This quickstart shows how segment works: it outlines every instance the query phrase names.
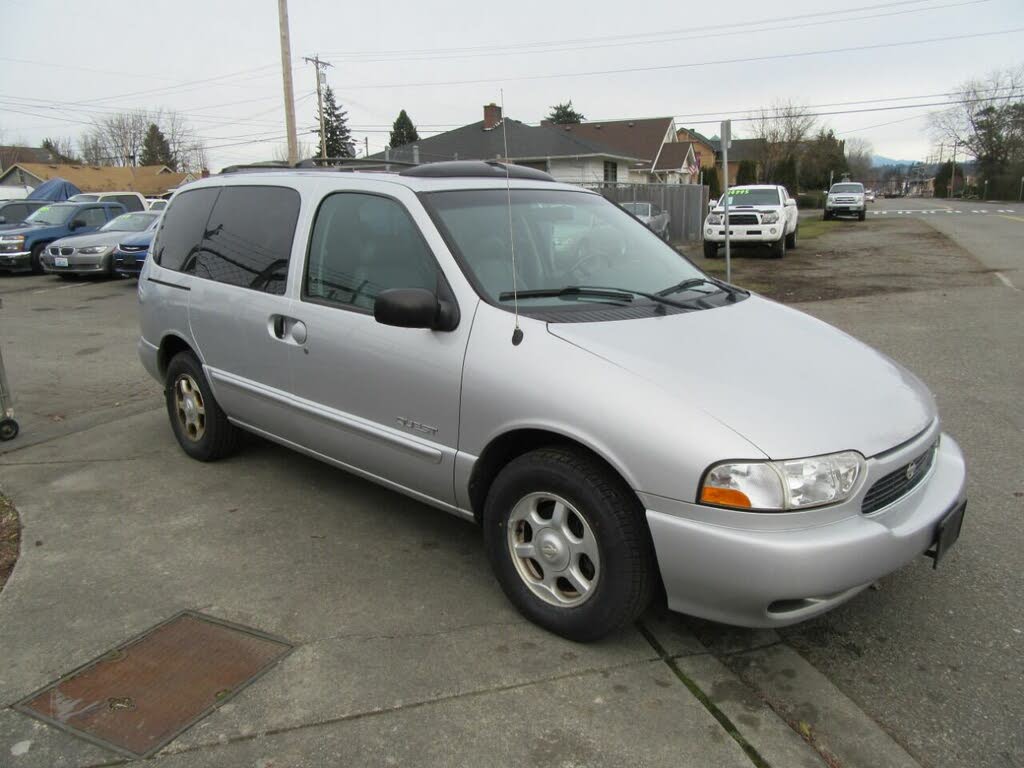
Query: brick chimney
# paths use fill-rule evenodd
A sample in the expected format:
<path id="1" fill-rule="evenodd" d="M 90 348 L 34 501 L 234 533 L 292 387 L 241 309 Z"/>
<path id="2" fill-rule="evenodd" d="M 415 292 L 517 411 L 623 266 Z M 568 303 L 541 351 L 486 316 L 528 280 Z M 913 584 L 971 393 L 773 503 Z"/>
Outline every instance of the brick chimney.
<path id="1" fill-rule="evenodd" d="M 502 111 L 501 107 L 493 103 L 484 105 L 484 130 L 490 130 L 500 125 L 502 118 Z"/>

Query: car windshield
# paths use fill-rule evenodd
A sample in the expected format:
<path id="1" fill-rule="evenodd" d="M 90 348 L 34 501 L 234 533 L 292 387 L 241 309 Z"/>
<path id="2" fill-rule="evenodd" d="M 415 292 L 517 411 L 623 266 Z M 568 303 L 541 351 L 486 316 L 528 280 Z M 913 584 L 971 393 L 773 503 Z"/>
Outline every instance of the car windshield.
<path id="1" fill-rule="evenodd" d="M 651 204 L 642 202 L 627 202 L 625 203 L 620 203 L 623 209 L 637 216 L 651 216 Z"/>
<path id="2" fill-rule="evenodd" d="M 831 188 L 830 193 L 863 193 L 864 191 L 863 185 L 859 183 L 842 183 L 840 184 L 834 184 Z"/>
<path id="3" fill-rule="evenodd" d="M 77 209 L 77 206 L 56 204 L 42 207 L 38 209 L 25 220 L 35 224 L 48 225 L 57 225 L 64 224 Z"/>
<path id="4" fill-rule="evenodd" d="M 774 189 L 759 189 L 738 188 L 729 190 L 729 207 L 744 206 L 771 205 L 780 205 L 780 200 L 778 192 Z M 718 206 L 724 206 L 724 197 L 719 200 Z"/>
<path id="5" fill-rule="evenodd" d="M 601 196 L 581 191 L 476 189 L 422 194 L 422 199 L 460 258 L 464 268 L 489 302 L 511 308 L 513 300 L 504 295 L 513 289 L 509 201 L 511 195 L 511 226 L 517 276 L 516 287 L 519 292 L 556 291 L 577 285 L 655 294 L 704 274 L 643 225 Z M 607 292 L 602 296 L 579 292 L 556 296 L 521 297 L 518 302 L 525 307 L 567 307 L 570 302 L 615 301 Z M 709 294 L 706 284 L 694 293 Z M 686 299 L 685 294 L 673 298 Z"/>
<path id="6" fill-rule="evenodd" d="M 99 200 L 99 196 L 94 194 L 77 194 L 68 199 L 74 202 L 94 202 Z"/>
<path id="7" fill-rule="evenodd" d="M 118 216 L 101 227 L 99 231 L 125 231 L 140 232 L 145 230 L 151 226 L 158 218 L 157 214 L 138 212 L 133 213 L 129 213 Z"/>

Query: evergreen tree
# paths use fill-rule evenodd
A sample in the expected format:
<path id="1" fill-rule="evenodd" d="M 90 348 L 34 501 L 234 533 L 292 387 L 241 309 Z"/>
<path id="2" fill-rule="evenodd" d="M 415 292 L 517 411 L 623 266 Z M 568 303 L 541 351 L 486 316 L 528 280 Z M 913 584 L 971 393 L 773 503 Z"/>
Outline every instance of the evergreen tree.
<path id="1" fill-rule="evenodd" d="M 420 138 L 414 124 L 408 116 L 403 108 L 394 122 L 390 136 L 389 147 L 395 148 L 418 141 Z"/>
<path id="2" fill-rule="evenodd" d="M 584 115 L 573 108 L 571 100 L 565 103 L 557 104 L 551 107 L 551 111 L 545 119 L 553 123 L 561 125 L 572 124 L 578 124 L 586 119 Z"/>
<path id="3" fill-rule="evenodd" d="M 155 123 L 151 123 L 144 138 L 140 161 L 140 165 L 166 165 L 174 171 L 177 167 L 177 160 L 170 148 L 169 142 L 160 129 Z"/>
<path id="4" fill-rule="evenodd" d="M 737 176 L 736 181 L 737 185 L 757 184 L 756 162 L 749 160 L 742 160 L 739 165 L 737 172 Z"/>
<path id="5" fill-rule="evenodd" d="M 709 189 L 709 200 L 717 201 L 721 196 L 722 193 L 718 166 L 713 166 L 704 170 L 704 181 Z"/>
<path id="6" fill-rule="evenodd" d="M 350 131 L 347 124 L 347 112 L 338 106 L 332 89 L 328 85 L 323 92 L 324 135 L 318 144 L 318 155 L 326 146 L 326 157 L 331 158 L 347 158 L 354 157 L 354 148 Z M 319 136 L 320 115 L 318 110 L 316 132 Z"/>

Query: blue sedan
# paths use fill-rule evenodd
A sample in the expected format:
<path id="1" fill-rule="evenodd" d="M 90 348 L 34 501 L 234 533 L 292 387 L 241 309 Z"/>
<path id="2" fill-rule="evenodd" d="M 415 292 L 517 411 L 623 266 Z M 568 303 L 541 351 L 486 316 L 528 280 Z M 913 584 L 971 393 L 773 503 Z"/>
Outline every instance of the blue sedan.
<path id="1" fill-rule="evenodd" d="M 122 276 L 138 278 L 149 252 L 150 246 L 156 232 L 155 225 L 142 232 L 128 236 L 121 240 L 113 252 L 113 269 L 115 273 Z"/>

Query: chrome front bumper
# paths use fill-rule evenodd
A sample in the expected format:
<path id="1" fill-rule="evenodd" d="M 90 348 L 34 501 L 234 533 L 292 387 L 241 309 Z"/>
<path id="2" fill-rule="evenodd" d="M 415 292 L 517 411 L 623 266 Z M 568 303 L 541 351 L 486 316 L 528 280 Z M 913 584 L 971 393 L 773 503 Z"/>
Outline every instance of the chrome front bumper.
<path id="1" fill-rule="evenodd" d="M 781 627 L 816 616 L 850 599 L 865 587 L 923 554 L 934 542 L 939 521 L 965 498 L 966 465 L 961 450 L 953 439 L 943 433 L 930 475 L 906 495 L 870 516 L 860 512 L 864 493 L 877 480 L 916 457 L 936 438 L 937 425 L 909 443 L 880 457 L 869 459 L 867 475 L 855 497 L 840 505 L 802 512 L 772 514 L 729 511 L 642 494 L 670 609 L 717 621 L 749 627 Z"/>
<path id="2" fill-rule="evenodd" d="M 0 269 L 19 270 L 24 269 L 28 269 L 32 266 L 30 260 L 31 254 L 30 250 L 22 252 L 6 252 L 0 253 Z"/>

